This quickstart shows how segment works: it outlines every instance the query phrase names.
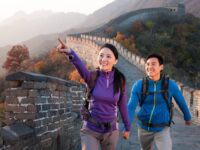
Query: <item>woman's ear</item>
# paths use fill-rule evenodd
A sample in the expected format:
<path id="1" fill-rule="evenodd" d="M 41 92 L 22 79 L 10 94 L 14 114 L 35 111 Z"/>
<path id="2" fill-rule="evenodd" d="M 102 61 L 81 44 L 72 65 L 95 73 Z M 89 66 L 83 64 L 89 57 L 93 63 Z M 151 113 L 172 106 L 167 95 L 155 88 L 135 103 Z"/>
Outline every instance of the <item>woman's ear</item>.
<path id="1" fill-rule="evenodd" d="M 117 60 L 116 58 L 114 66 L 115 65 L 118 63 L 118 58 Z"/>

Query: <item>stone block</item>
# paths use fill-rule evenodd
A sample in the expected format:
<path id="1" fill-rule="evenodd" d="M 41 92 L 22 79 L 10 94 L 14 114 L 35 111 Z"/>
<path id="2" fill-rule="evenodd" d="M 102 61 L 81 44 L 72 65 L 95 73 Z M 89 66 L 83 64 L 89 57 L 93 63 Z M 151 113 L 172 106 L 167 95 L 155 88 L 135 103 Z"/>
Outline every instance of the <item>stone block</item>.
<path id="1" fill-rule="evenodd" d="M 15 118 L 19 120 L 28 119 L 35 119 L 36 114 L 34 113 L 16 113 L 15 116 Z"/>
<path id="2" fill-rule="evenodd" d="M 12 125 L 3 127 L 2 130 L 3 138 L 6 143 L 15 143 L 19 140 L 22 139 L 20 140 L 26 139 L 34 135 L 34 130 L 31 128 L 23 124 L 19 123 Z"/>
<path id="3" fill-rule="evenodd" d="M 31 105 L 27 105 L 27 109 L 26 109 L 28 113 L 36 113 L 37 111 L 37 107 L 35 105 L 29 104 Z"/>
<path id="4" fill-rule="evenodd" d="M 19 102 L 17 97 L 15 96 L 8 95 L 7 97 L 6 95 L 5 102 L 5 103 L 10 104 L 18 104 Z"/>
<path id="5" fill-rule="evenodd" d="M 32 90 L 29 90 L 28 95 L 28 97 L 30 97 L 34 98 L 40 96 L 40 92 L 39 94 L 38 90 L 34 89 L 30 89 Z"/>

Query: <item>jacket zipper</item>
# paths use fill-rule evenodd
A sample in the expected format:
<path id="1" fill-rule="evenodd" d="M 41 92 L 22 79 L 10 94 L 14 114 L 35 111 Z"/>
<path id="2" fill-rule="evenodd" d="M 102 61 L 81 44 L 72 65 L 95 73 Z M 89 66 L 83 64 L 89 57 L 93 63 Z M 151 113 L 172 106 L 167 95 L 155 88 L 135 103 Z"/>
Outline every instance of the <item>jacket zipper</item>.
<path id="1" fill-rule="evenodd" d="M 154 82 L 154 103 L 153 108 L 150 115 L 149 124 L 151 123 L 154 110 L 155 110 L 156 104 L 156 82 Z M 148 131 L 150 128 L 151 127 L 148 127 Z"/>
<path id="2" fill-rule="evenodd" d="M 109 75 L 110 74 L 106 73 L 106 86 L 108 89 L 109 85 Z"/>

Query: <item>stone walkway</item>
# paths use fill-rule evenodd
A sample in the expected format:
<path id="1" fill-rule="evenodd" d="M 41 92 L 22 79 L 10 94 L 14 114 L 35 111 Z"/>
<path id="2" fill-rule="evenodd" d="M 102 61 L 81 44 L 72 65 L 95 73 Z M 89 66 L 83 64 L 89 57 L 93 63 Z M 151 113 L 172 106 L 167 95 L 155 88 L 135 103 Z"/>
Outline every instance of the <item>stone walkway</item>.
<path id="1" fill-rule="evenodd" d="M 171 133 L 173 144 L 173 150 L 200 150 L 200 126 L 194 125 L 189 126 L 185 126 L 184 121 L 180 113 L 175 112 L 174 118 L 175 124 L 176 125 L 172 125 L 171 129 Z M 126 61 L 124 58 L 120 57 L 119 62 L 117 66 L 121 72 L 122 71 L 124 73 L 127 79 L 127 86 L 128 96 L 130 92 L 132 84 L 138 79 L 143 77 L 144 73 L 134 66 Z M 131 133 L 129 140 L 125 140 L 120 137 L 118 144 L 117 150 L 139 150 L 140 148 L 137 135 L 137 128 L 135 124 L 136 124 L 134 121 Z M 119 125 L 122 127 L 122 124 Z"/>

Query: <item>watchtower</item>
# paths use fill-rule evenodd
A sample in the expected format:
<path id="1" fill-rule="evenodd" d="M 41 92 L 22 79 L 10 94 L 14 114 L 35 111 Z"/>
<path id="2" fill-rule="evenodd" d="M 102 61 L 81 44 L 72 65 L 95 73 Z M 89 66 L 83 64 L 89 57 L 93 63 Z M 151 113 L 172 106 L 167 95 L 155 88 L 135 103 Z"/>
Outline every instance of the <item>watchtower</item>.
<path id="1" fill-rule="evenodd" d="M 163 7 L 168 9 L 169 11 L 170 12 L 179 15 L 177 16 L 181 16 L 185 15 L 185 8 L 184 1 L 182 0 L 173 0 L 173 2 L 165 2 L 163 5 Z"/>

